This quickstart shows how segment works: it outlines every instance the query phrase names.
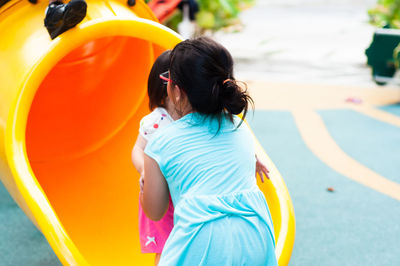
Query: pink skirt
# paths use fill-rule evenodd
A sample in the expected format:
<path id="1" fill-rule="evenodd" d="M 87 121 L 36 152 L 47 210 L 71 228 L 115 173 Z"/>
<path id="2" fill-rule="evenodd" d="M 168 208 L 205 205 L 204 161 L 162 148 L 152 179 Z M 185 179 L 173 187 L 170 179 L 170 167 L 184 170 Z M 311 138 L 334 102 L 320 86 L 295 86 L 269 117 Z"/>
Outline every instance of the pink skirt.
<path id="1" fill-rule="evenodd" d="M 168 210 L 162 219 L 158 221 L 153 221 L 146 216 L 139 202 L 139 233 L 141 249 L 141 253 L 162 253 L 165 243 L 173 227 L 173 219 L 174 209 L 172 201 L 170 196 Z"/>

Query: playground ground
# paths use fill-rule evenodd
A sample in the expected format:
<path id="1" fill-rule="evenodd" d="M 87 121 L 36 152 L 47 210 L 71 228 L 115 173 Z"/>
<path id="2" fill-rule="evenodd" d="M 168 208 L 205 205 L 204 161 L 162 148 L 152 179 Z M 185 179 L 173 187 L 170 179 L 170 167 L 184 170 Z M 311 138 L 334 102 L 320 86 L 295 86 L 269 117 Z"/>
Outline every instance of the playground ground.
<path id="1" fill-rule="evenodd" d="M 243 13 L 244 29 L 239 33 L 218 33 L 215 37 L 231 50 L 237 63 L 236 73 L 238 78 L 247 81 L 250 92 L 255 101 L 255 112 L 247 117 L 256 136 L 283 176 L 292 198 L 296 216 L 296 239 L 290 265 L 400 265 L 400 86 L 394 81 L 386 87 L 378 87 L 371 80 L 370 71 L 365 65 L 366 58 L 363 53 L 371 40 L 373 28 L 367 24 L 366 9 L 376 1 L 338 1 L 307 0 L 285 1 L 259 0 L 256 7 Z M 4 187 L 0 185 L 0 265 L 60 265 L 46 241 L 11 199 Z"/>

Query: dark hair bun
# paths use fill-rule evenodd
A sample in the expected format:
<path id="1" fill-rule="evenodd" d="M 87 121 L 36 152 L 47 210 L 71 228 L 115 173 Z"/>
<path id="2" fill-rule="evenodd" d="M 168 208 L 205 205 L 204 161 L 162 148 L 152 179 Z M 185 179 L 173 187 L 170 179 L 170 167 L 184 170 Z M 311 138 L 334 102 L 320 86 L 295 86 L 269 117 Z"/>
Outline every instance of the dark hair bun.
<path id="1" fill-rule="evenodd" d="M 247 107 L 249 99 L 249 96 L 247 95 L 247 91 L 242 89 L 237 83 L 235 80 L 228 79 L 223 82 L 221 89 L 221 98 L 223 107 L 230 113 L 234 114 L 235 115 L 242 113 L 243 110 Z"/>

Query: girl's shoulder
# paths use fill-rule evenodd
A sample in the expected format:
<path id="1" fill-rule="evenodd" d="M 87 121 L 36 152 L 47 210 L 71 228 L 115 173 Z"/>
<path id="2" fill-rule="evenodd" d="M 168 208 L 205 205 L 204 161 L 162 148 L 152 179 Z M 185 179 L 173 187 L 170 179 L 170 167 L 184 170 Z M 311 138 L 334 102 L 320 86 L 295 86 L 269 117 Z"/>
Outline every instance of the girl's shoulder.
<path id="1" fill-rule="evenodd" d="M 168 113 L 165 108 L 159 107 L 157 107 L 149 114 L 143 117 L 140 122 L 139 131 L 142 136 L 146 139 L 148 140 L 150 136 L 156 132 L 159 128 L 162 128 L 173 122 L 172 118 Z"/>

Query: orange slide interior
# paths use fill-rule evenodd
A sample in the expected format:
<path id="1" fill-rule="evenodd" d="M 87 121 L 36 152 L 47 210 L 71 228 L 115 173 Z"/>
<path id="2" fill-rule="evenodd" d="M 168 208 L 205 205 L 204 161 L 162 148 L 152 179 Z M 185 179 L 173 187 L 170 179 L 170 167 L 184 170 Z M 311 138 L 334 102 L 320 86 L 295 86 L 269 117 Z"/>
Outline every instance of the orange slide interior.
<path id="1" fill-rule="evenodd" d="M 128 37 L 114 36 L 95 40 L 85 44 L 71 52 L 56 64 L 44 79 L 35 95 L 28 118 L 26 132 L 26 149 L 31 166 L 37 179 L 70 237 L 90 265 L 111 265 L 128 264 L 139 260 L 143 262 L 154 260 L 151 255 L 141 255 L 140 250 L 138 232 L 138 174 L 131 162 L 130 154 L 136 139 L 140 119 L 149 112 L 146 91 L 148 74 L 155 58 L 161 53 L 162 49 L 144 40 Z"/>

